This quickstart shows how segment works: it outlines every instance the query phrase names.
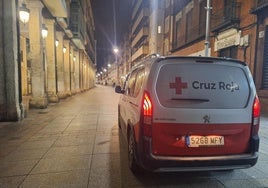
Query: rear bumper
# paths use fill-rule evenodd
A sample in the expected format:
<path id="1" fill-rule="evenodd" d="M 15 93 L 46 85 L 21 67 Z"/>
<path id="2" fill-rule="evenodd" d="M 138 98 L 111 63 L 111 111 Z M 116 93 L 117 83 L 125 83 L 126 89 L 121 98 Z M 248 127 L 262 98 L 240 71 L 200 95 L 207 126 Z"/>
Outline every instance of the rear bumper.
<path id="1" fill-rule="evenodd" d="M 150 171 L 159 172 L 164 172 L 169 171 L 167 172 L 178 171 L 199 171 L 222 170 L 229 170 L 247 168 L 254 166 L 257 162 L 258 158 L 258 147 L 259 139 L 255 137 L 252 141 L 256 144 L 251 143 L 251 153 L 235 155 L 208 156 L 181 157 L 177 156 L 157 156 L 152 154 L 150 145 L 150 141 L 147 140 L 147 152 L 145 150 L 141 153 L 140 164 L 143 168 Z"/>
<path id="2" fill-rule="evenodd" d="M 220 170 L 226 170 L 235 169 L 248 168 L 255 165 L 257 161 L 258 157 L 258 152 L 251 154 L 240 155 L 226 156 L 201 157 L 175 157 L 155 156 L 151 155 L 151 160 L 153 165 L 151 170 L 156 171 L 197 171 Z M 157 163 L 152 162 L 157 160 Z"/>

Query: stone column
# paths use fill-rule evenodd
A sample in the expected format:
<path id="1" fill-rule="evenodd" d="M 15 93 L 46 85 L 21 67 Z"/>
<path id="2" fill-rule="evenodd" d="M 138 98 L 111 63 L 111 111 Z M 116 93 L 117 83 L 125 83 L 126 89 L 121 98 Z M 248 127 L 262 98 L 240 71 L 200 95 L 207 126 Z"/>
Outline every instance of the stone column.
<path id="1" fill-rule="evenodd" d="M 28 3 L 29 8 L 31 11 L 31 15 L 29 21 L 29 30 L 30 48 L 29 59 L 31 64 L 31 68 L 32 78 L 31 77 L 32 83 L 32 97 L 30 100 L 30 107 L 39 108 L 46 108 L 48 104 L 47 96 L 46 91 L 46 81 L 45 76 L 46 76 L 45 72 L 46 68 L 45 56 L 44 43 L 41 33 L 42 21 L 42 12 L 43 4 L 38 0 L 29 0 Z"/>
<path id="2" fill-rule="evenodd" d="M 63 41 L 64 33 L 59 31 L 56 32 L 56 37 L 58 41 L 59 41 L 58 46 L 56 49 L 56 54 L 57 56 L 56 61 L 57 73 L 58 93 L 58 97 L 61 99 L 63 99 L 67 97 L 65 90 L 64 79 L 64 57 L 63 48 L 64 46 Z"/>
<path id="3" fill-rule="evenodd" d="M 78 77 L 79 81 L 78 79 L 79 87 L 80 91 L 83 91 L 82 82 L 82 78 L 81 80 L 82 75 L 82 71 L 83 57 L 83 51 L 81 50 L 79 50 L 79 64 L 78 62 L 79 70 L 79 79 Z"/>
<path id="4" fill-rule="evenodd" d="M 55 21 L 51 19 L 45 19 L 44 23 L 48 29 L 48 35 L 46 39 L 44 39 L 46 43 L 46 47 L 47 67 L 47 81 L 48 89 L 47 87 L 48 98 L 49 102 L 58 102 L 59 100 L 57 93 L 56 66 L 56 54 L 55 43 L 56 39 L 55 34 Z"/>
<path id="5" fill-rule="evenodd" d="M 78 93 L 79 93 L 79 65 L 80 59 L 79 52 L 80 54 L 79 50 L 75 51 L 74 52 L 74 58 L 75 58 L 73 63 L 74 65 L 74 80 L 75 92 Z"/>
<path id="6" fill-rule="evenodd" d="M 20 80 L 18 72 L 19 71 L 18 60 L 18 39 L 19 41 L 17 26 L 17 14 L 16 1 L 1 1 L 0 4 L 0 65 L 0 121 L 15 121 L 20 120 L 23 116 L 23 108 L 20 103 L 20 99 L 19 82 Z"/>
<path id="7" fill-rule="evenodd" d="M 66 51 L 63 56 L 64 64 L 64 84 L 65 92 L 67 96 L 71 96 L 70 83 L 71 83 L 70 80 L 70 41 L 64 39 L 64 46 L 66 49 Z"/>
<path id="8" fill-rule="evenodd" d="M 74 79 L 74 59 L 73 61 L 74 53 L 74 48 L 71 44 L 70 47 L 70 57 L 69 55 L 70 61 L 69 59 L 70 63 L 69 61 L 70 65 L 70 72 L 69 70 L 70 74 L 70 90 L 72 94 L 75 94 L 75 90 Z"/>

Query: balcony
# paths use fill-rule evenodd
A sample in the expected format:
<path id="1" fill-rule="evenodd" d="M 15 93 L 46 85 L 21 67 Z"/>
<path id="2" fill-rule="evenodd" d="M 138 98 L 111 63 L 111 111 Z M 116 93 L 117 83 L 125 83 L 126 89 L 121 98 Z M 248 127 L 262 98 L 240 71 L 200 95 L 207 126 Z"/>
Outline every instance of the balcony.
<path id="1" fill-rule="evenodd" d="M 241 3 L 239 2 L 233 2 L 231 5 L 227 6 L 220 10 L 215 10 L 211 17 L 211 30 L 214 32 L 216 32 L 224 28 L 234 26 L 238 26 L 238 25 L 240 22 L 240 15 Z"/>
<path id="2" fill-rule="evenodd" d="M 149 34 L 149 28 L 147 27 L 143 27 L 135 37 L 133 41 L 132 42 L 132 48 L 137 47 L 135 46 L 139 45 L 140 41 L 141 41 L 145 38 L 143 37 L 147 37 Z"/>
<path id="3" fill-rule="evenodd" d="M 268 7 L 268 0 L 257 0 L 256 5 L 253 9 L 252 7 L 251 13 L 256 14 L 260 12 L 264 12 L 266 7 L 267 9 Z"/>
<path id="4" fill-rule="evenodd" d="M 84 38 L 85 32 L 85 21 L 82 12 L 83 12 L 82 9 L 81 4 L 78 2 L 80 1 L 72 1 L 70 8 L 70 14 L 71 12 L 70 21 L 70 28 L 73 34 L 73 38 L 72 40 L 78 48 L 84 50 L 85 48 L 85 44 L 84 46 L 85 40 L 85 36 Z"/>
<path id="5" fill-rule="evenodd" d="M 138 0 L 133 10 L 132 16 L 132 20 L 133 20 L 135 16 L 137 13 L 137 12 L 139 9 L 142 3 L 142 0 Z"/>
<path id="6" fill-rule="evenodd" d="M 144 45 L 140 47 L 132 56 L 132 60 L 133 62 L 139 58 L 143 57 L 147 55 L 148 55 L 149 51 L 149 47 L 146 45 Z"/>
<path id="7" fill-rule="evenodd" d="M 137 26 L 140 26 L 141 22 L 142 24 L 147 17 L 148 19 L 149 13 L 149 12 L 148 8 L 144 8 L 141 12 L 139 16 L 136 20 L 132 28 L 132 34 L 134 34 L 137 30 L 139 27 Z"/>
<path id="8" fill-rule="evenodd" d="M 54 1 L 48 0 L 43 0 L 44 5 L 47 7 L 50 12 L 54 17 L 67 18 L 67 11 L 66 4 L 65 0 L 52 0 Z"/>

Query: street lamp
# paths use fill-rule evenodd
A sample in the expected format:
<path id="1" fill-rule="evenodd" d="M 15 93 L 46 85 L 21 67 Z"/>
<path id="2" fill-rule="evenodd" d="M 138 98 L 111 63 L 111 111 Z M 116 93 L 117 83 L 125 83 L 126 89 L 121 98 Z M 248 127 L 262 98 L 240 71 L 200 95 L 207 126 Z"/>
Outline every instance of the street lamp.
<path id="1" fill-rule="evenodd" d="M 59 41 L 57 38 L 55 41 L 55 46 L 58 47 Z"/>
<path id="2" fill-rule="evenodd" d="M 118 54 L 119 50 L 117 47 L 113 47 L 115 48 L 113 50 L 115 54 Z"/>
<path id="3" fill-rule="evenodd" d="M 48 33 L 48 28 L 44 25 L 46 24 L 42 24 L 42 37 L 45 38 L 47 37 Z"/>
<path id="4" fill-rule="evenodd" d="M 65 46 L 63 48 L 63 53 L 66 53 L 66 49 L 67 50 Z"/>
<path id="5" fill-rule="evenodd" d="M 116 77 L 117 81 L 117 84 L 119 84 L 119 67 L 118 63 L 117 56 L 119 52 L 119 49 L 116 47 L 114 47 L 113 51 L 114 51 L 116 63 L 117 73 L 117 79 Z"/>
<path id="6" fill-rule="evenodd" d="M 28 22 L 29 20 L 30 10 L 27 8 L 25 3 L 24 2 L 20 8 L 19 6 L 19 15 L 20 19 L 24 24 Z"/>

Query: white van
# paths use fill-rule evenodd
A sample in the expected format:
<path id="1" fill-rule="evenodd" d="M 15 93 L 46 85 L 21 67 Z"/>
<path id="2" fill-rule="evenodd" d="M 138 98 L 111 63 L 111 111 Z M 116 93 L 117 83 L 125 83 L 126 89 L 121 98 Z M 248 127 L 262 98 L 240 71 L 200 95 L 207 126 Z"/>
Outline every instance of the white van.
<path id="1" fill-rule="evenodd" d="M 258 158 L 259 140 L 258 134 L 260 118 L 260 106 L 253 80 L 248 66 L 243 62 L 237 60 L 222 58 L 194 57 L 175 57 L 160 57 L 148 58 L 133 68 L 127 77 L 123 87 L 116 86 L 115 91 L 122 94 L 118 105 L 118 122 L 123 134 L 127 140 L 129 163 L 131 169 L 134 173 L 140 169 L 146 169 L 152 171 L 188 171 L 211 170 L 228 170 L 251 167 L 256 164 Z"/>

